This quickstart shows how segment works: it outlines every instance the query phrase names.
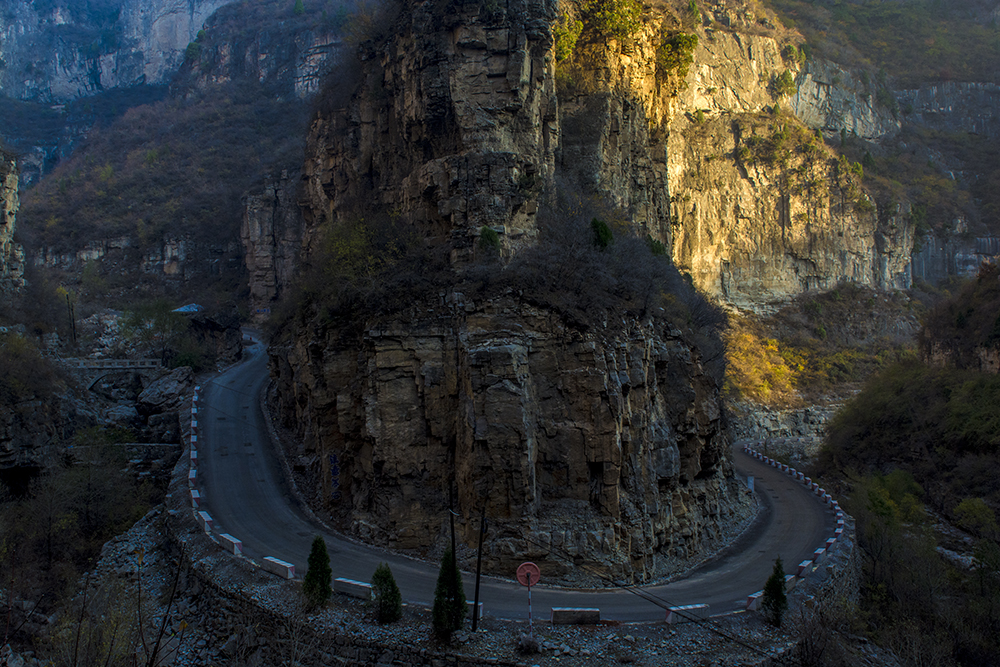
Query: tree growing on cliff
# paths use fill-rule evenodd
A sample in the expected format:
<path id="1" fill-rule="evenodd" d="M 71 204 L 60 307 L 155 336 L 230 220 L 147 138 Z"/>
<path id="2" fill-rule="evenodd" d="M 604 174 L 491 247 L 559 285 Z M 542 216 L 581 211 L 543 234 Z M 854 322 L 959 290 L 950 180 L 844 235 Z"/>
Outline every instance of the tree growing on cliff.
<path id="1" fill-rule="evenodd" d="M 401 594 L 388 564 L 383 562 L 377 567 L 371 581 L 372 590 L 374 599 L 376 620 L 381 624 L 387 624 L 399 620 L 402 616 L 402 605 Z"/>
<path id="2" fill-rule="evenodd" d="M 313 609 L 324 605 L 332 593 L 331 584 L 332 573 L 329 556 L 326 545 L 322 537 L 318 535 L 314 538 L 308 560 L 308 569 L 303 581 L 303 592 L 308 607 Z"/>
<path id="3" fill-rule="evenodd" d="M 434 633 L 441 639 L 445 641 L 449 640 L 453 632 L 461 629 L 467 611 L 463 585 L 461 576 L 453 550 L 449 547 L 443 557 L 436 586 L 434 603 L 432 612 Z"/>
<path id="4" fill-rule="evenodd" d="M 766 619 L 776 627 L 781 626 L 783 616 L 788 607 L 788 603 L 785 588 L 785 575 L 782 561 L 779 556 L 774 563 L 773 570 L 763 589 L 762 610 Z"/>

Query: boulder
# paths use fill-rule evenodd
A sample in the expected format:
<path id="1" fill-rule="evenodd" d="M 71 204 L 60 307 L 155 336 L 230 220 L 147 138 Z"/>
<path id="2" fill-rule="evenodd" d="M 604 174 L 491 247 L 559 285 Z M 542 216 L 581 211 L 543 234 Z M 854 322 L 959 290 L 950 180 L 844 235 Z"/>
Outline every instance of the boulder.
<path id="1" fill-rule="evenodd" d="M 138 396 L 136 407 L 139 414 L 146 417 L 157 414 L 179 410 L 192 390 L 194 383 L 194 375 L 190 367 L 181 367 L 154 381 Z"/>

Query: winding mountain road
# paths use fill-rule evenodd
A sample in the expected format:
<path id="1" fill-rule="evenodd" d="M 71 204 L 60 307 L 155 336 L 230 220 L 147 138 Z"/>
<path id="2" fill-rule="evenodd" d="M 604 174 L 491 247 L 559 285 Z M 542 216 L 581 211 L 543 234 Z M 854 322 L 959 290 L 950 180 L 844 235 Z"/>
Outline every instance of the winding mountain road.
<path id="1" fill-rule="evenodd" d="M 268 379 L 266 347 L 257 340 L 245 349 L 243 362 L 203 384 L 199 414 L 199 475 L 204 507 L 212 516 L 218 530 L 241 539 L 245 555 L 256 560 L 269 555 L 295 564 L 297 573 L 304 574 L 313 536 L 322 534 L 328 546 L 334 576 L 369 582 L 378 562 L 389 562 L 406 603 L 431 607 L 439 564 L 416 560 L 352 542 L 327 531 L 312 521 L 294 497 L 268 434 L 258 397 Z M 809 558 L 833 531 L 834 513 L 799 482 L 737 450 L 734 459 L 740 475 L 754 475 L 762 510 L 751 529 L 716 558 L 676 582 L 633 590 L 572 590 L 540 585 L 531 589 L 536 615 L 546 617 L 549 607 L 598 607 L 602 618 L 626 622 L 663 621 L 667 605 L 710 604 L 713 615 L 743 609 L 748 595 L 760 590 L 771 572 L 774 558 L 780 555 L 789 567 Z M 517 582 L 483 576 L 480 597 L 485 614 L 508 619 L 526 618 L 526 592 Z M 471 601 L 475 577 L 465 574 L 465 590 Z"/>

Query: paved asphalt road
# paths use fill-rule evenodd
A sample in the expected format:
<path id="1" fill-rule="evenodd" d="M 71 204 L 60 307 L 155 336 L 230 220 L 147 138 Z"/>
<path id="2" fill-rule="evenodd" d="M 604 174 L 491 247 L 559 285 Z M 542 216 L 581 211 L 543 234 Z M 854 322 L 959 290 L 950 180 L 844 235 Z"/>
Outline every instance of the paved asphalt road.
<path id="1" fill-rule="evenodd" d="M 202 385 L 202 398 L 199 410 L 199 487 L 218 531 L 231 534 L 243 542 L 245 555 L 256 560 L 270 555 L 295 564 L 298 575 L 304 574 L 313 536 L 322 533 L 329 549 L 334 576 L 369 582 L 377 562 L 389 562 L 406 602 L 431 607 L 438 566 L 348 541 L 315 525 L 295 500 L 269 439 L 257 397 L 268 379 L 264 345 L 258 342 L 245 348 L 245 361 Z M 626 622 L 663 621 L 666 606 L 708 603 L 714 615 L 742 608 L 748 595 L 761 589 L 770 573 L 775 556 L 781 556 L 789 572 L 833 534 L 834 514 L 803 487 L 783 474 L 737 451 L 734 456 L 739 474 L 754 475 L 763 510 L 752 528 L 718 557 L 676 583 L 642 588 L 641 596 L 627 590 L 574 590 L 537 586 L 532 589 L 534 617 L 546 619 L 550 607 L 599 607 L 603 618 Z M 508 619 L 526 619 L 526 589 L 511 581 L 483 577 L 481 596 L 485 614 Z M 474 577 L 465 574 L 465 592 L 472 600 Z"/>

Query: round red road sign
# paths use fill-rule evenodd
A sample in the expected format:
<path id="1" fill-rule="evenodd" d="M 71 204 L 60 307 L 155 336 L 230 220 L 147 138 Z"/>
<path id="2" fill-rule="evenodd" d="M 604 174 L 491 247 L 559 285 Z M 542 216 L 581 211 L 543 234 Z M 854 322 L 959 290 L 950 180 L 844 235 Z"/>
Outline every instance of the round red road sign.
<path id="1" fill-rule="evenodd" d="M 526 562 L 518 566 L 516 573 L 517 579 L 521 585 L 527 586 L 536 585 L 540 579 L 540 570 L 538 566 L 532 562 Z"/>

